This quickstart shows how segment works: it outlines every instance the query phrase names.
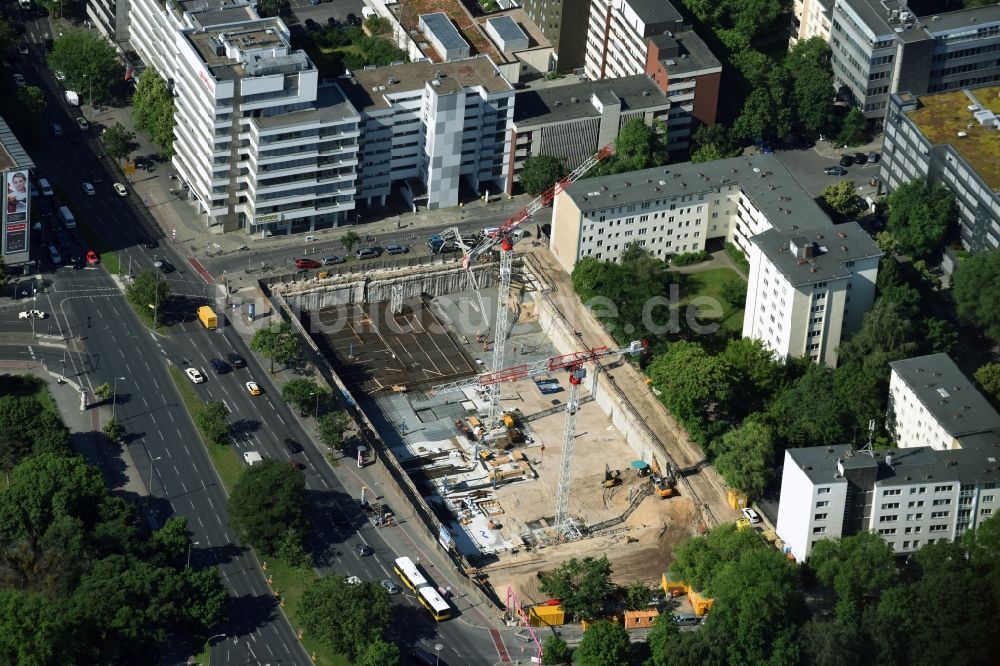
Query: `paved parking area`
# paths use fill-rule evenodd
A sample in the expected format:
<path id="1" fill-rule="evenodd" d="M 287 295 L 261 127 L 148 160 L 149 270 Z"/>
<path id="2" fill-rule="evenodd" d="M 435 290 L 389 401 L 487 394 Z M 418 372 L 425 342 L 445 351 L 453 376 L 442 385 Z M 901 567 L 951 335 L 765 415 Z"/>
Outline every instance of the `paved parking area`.
<path id="1" fill-rule="evenodd" d="M 865 196 L 873 192 L 875 188 L 869 186 L 869 181 L 878 177 L 878 163 L 868 163 L 846 167 L 847 176 L 828 176 L 823 173 L 823 168 L 838 164 L 839 157 L 833 154 L 833 150 L 819 150 L 814 148 L 790 150 L 775 150 L 775 156 L 793 175 L 806 192 L 815 197 L 819 197 L 822 190 L 827 186 L 845 179 L 852 179 L 860 195 Z M 843 150 L 847 153 L 863 152 L 867 154 L 871 150 L 881 153 L 881 146 L 877 145 L 865 146 Z"/>
<path id="2" fill-rule="evenodd" d="M 315 5 L 310 4 L 309 0 L 290 0 L 290 7 L 303 25 L 307 19 L 311 19 L 322 26 L 326 26 L 329 18 L 332 17 L 341 23 L 345 22 L 348 14 L 352 13 L 359 17 L 362 17 L 362 9 L 365 5 L 362 0 L 334 0 Z"/>

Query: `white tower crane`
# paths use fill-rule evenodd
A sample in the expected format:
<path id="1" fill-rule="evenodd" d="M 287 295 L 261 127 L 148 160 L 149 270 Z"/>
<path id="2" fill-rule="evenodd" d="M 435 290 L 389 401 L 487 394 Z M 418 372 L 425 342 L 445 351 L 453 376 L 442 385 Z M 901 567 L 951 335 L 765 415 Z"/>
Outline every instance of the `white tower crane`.
<path id="1" fill-rule="evenodd" d="M 524 364 L 433 387 L 432 392 L 436 394 L 471 389 L 490 391 L 503 383 L 531 377 L 566 368 L 570 373 L 570 388 L 559 471 L 559 480 L 557 489 L 554 527 L 561 536 L 575 533 L 575 527 L 568 513 L 569 494 L 576 429 L 576 417 L 579 405 L 579 387 L 585 375 L 584 366 L 589 363 L 598 362 L 608 357 L 623 354 L 637 355 L 643 352 L 647 345 L 646 341 L 636 340 L 628 345 L 614 348 L 605 346 L 553 357 L 528 364 Z"/>
<path id="2" fill-rule="evenodd" d="M 473 264 L 496 245 L 500 245 L 500 265 L 497 310 L 494 331 L 494 343 L 492 369 L 497 372 L 504 367 L 506 339 L 508 334 L 507 308 L 510 295 L 510 288 L 513 259 L 513 240 L 510 236 L 517 227 L 555 199 L 556 195 L 584 175 L 592 168 L 613 153 L 613 144 L 609 144 L 591 156 L 569 174 L 537 197 L 517 213 L 506 221 L 494 232 L 485 236 L 473 246 L 466 244 L 456 226 L 441 233 L 442 241 L 454 241 L 463 251 L 463 266 L 468 272 L 470 280 L 479 300 L 481 311 L 486 312 L 474 275 L 470 269 Z M 501 417 L 500 400 L 500 383 L 491 385 L 489 393 L 490 398 L 486 421 L 487 428 L 491 429 L 497 426 Z"/>

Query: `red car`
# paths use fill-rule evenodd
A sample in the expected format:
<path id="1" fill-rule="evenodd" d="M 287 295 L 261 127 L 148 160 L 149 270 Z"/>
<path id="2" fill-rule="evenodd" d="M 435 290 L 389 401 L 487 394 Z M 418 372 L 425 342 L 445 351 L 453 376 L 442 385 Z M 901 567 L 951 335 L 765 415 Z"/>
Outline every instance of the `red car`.
<path id="1" fill-rule="evenodd" d="M 295 260 L 295 266 L 300 269 L 317 269 L 321 267 L 321 263 L 318 261 L 310 259 L 300 258 Z"/>
<path id="2" fill-rule="evenodd" d="M 94 265 L 98 264 L 100 260 L 99 257 L 94 250 L 88 250 L 86 254 L 86 260 L 88 265 Z"/>

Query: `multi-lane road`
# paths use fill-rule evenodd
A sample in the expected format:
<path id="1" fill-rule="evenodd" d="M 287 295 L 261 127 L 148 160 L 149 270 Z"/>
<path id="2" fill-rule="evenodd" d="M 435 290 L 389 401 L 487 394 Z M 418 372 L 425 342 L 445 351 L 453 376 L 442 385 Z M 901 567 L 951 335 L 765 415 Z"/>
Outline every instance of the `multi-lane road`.
<path id="1" fill-rule="evenodd" d="M 35 324 L 35 332 L 48 342 L 25 345 L 15 353 L 25 356 L 44 356 L 50 369 L 65 366 L 65 374 L 88 390 L 102 383 L 116 384 L 115 413 L 126 429 L 128 446 L 160 519 L 169 514 L 185 515 L 193 538 L 192 565 L 217 565 L 233 598 L 228 621 L 219 630 L 228 636 L 212 645 L 216 663 L 311 663 L 273 597 L 254 555 L 237 541 L 228 523 L 225 493 L 168 373 L 169 365 L 198 367 L 209 380 L 195 387 L 201 398 L 224 401 L 238 427 L 233 443 L 239 453 L 252 449 L 267 457 L 302 462 L 311 500 L 313 525 L 309 541 L 321 569 L 377 581 L 393 578 L 390 565 L 397 554 L 384 535 L 366 520 L 355 493 L 349 493 L 275 389 L 235 327 L 207 331 L 196 321 L 173 323 L 170 336 L 156 336 L 142 325 L 109 275 L 100 267 L 79 270 L 43 264 L 40 270 L 42 288 L 34 299 L 22 299 L 22 307 L 0 313 L 0 330 L 30 331 L 30 323 L 17 320 L 17 310 L 38 307 L 51 315 Z M 138 196 L 119 197 L 110 186 L 117 179 L 97 156 L 101 150 L 92 134 L 78 133 L 76 140 L 47 134 L 32 155 L 38 169 L 77 210 L 81 223 L 137 271 L 164 257 L 179 269 L 164 276 L 173 293 L 193 299 L 211 298 L 212 292 L 199 275 L 167 243 L 148 250 L 141 241 L 163 235 L 150 224 Z M 497 650 L 482 617 L 470 615 L 436 626 L 409 595 L 394 596 L 402 619 L 392 630 L 401 643 L 444 644 L 443 661 L 472 664 L 497 662 Z M 30 60 L 20 62 L 20 72 L 49 94 L 44 123 L 59 122 L 67 132 L 78 132 L 53 76 L 41 66 L 43 44 L 34 43 Z M 247 367 L 216 376 L 208 362 L 212 357 L 225 358 L 233 350 L 247 359 Z M 101 171 L 104 181 L 92 196 L 84 195 L 80 184 L 94 171 Z M 28 24 L 28 38 L 40 43 L 49 32 L 46 24 Z M 250 396 L 243 384 L 252 378 L 265 390 L 261 396 Z M 375 553 L 361 557 L 352 546 L 368 544 Z M 292 453 L 285 440 L 293 440 L 303 451 Z M 62 340 L 67 342 L 67 352 L 50 345 Z M 479 221 L 462 225 L 470 229 L 488 226 Z"/>

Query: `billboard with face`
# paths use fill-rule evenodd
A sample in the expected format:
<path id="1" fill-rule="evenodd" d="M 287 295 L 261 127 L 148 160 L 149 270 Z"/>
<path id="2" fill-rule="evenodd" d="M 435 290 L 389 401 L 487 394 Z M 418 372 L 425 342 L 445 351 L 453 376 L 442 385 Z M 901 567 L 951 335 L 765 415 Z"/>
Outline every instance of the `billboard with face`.
<path id="1" fill-rule="evenodd" d="M 6 173 L 6 196 L 7 194 L 5 217 L 6 223 L 17 222 L 26 222 L 28 218 L 30 202 L 30 189 L 27 170 L 15 170 Z"/>

